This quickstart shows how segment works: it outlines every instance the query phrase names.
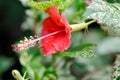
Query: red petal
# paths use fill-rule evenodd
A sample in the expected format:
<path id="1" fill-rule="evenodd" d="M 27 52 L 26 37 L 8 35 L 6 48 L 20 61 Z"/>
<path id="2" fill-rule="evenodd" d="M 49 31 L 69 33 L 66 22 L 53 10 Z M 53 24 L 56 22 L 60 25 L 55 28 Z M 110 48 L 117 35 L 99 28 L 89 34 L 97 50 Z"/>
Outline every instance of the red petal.
<path id="1" fill-rule="evenodd" d="M 70 43 L 71 32 L 71 28 L 70 28 L 68 23 L 63 13 L 62 14 L 61 16 L 60 16 L 57 8 L 52 6 L 53 7 L 51 7 L 46 10 L 46 14 L 47 13 L 51 16 L 47 18 L 43 21 L 42 25 L 43 23 L 43 26 L 41 36 L 45 36 L 46 35 L 57 31 L 64 30 L 64 31 L 53 35 L 46 38 L 42 39 L 42 44 L 40 48 L 41 48 L 45 56 L 50 55 L 48 54 L 52 54 L 58 51 L 63 51 L 70 47 L 71 41 Z"/>
<path id="2" fill-rule="evenodd" d="M 51 32 L 59 31 L 61 28 L 61 26 L 59 26 L 49 17 L 47 18 L 42 22 L 43 28 L 42 32 L 46 33 L 46 31 L 50 33 Z M 64 26 L 64 25 L 63 24 L 63 26 Z M 45 33 L 45 35 L 46 35 L 46 34 Z"/>
<path id="3" fill-rule="evenodd" d="M 68 47 L 69 49 L 69 47 L 71 43 L 70 44 L 70 39 L 69 39 L 67 34 L 65 32 L 61 32 L 61 33 L 56 34 L 49 37 L 45 38 L 42 40 L 42 44 L 40 48 L 41 48 L 45 56 L 52 54 L 58 51 L 63 51 L 67 49 Z"/>
<path id="4" fill-rule="evenodd" d="M 41 48 L 43 53 L 44 53 L 44 56 L 49 56 L 47 55 L 54 54 L 56 51 L 57 53 L 57 51 L 53 45 L 43 45 L 39 48 Z"/>
<path id="5" fill-rule="evenodd" d="M 50 54 L 54 54 L 53 53 L 57 52 L 57 50 L 54 46 L 55 38 L 57 37 L 56 33 L 55 35 L 45 38 L 42 40 L 42 44 L 40 48 L 41 48 L 45 56 L 46 56 Z"/>
<path id="6" fill-rule="evenodd" d="M 46 13 L 48 13 L 51 19 L 57 24 L 61 26 L 62 25 L 63 25 L 61 21 L 61 17 L 58 11 L 57 7 L 52 6 L 50 7 L 46 10 Z"/>
<path id="7" fill-rule="evenodd" d="M 62 13 L 61 17 L 62 21 L 65 26 L 66 33 L 67 31 L 68 33 L 72 30 L 69 26 L 68 22 L 65 16 L 64 17 L 64 13 Z"/>
<path id="8" fill-rule="evenodd" d="M 57 34 L 57 36 L 54 43 L 55 48 L 59 51 L 63 51 L 69 48 L 71 43 L 70 41 L 69 34 L 68 36 L 69 32 L 68 34 L 64 32 L 60 34 Z"/>

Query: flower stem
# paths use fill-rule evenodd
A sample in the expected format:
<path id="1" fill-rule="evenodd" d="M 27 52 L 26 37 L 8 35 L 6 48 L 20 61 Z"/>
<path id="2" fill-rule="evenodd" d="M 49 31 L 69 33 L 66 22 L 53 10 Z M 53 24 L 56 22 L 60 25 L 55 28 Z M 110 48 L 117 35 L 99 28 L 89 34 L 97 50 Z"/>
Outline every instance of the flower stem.
<path id="1" fill-rule="evenodd" d="M 36 36 L 36 32 L 37 24 L 38 22 L 36 18 L 34 19 L 33 28 L 33 32 Z M 37 12 L 36 10 L 35 12 Z"/>
<path id="2" fill-rule="evenodd" d="M 78 24 L 73 24 L 69 26 L 72 28 L 72 32 L 75 31 L 81 30 L 87 27 L 86 23 L 85 22 Z"/>
<path id="3" fill-rule="evenodd" d="M 85 24 L 89 25 L 97 21 L 95 20 L 93 20 L 88 22 Z"/>
<path id="4" fill-rule="evenodd" d="M 54 69 L 56 69 L 55 64 L 55 55 L 52 55 L 52 65 Z"/>
<path id="5" fill-rule="evenodd" d="M 72 29 L 72 31 L 76 31 L 84 29 L 88 27 L 88 25 L 89 25 L 97 21 L 95 20 L 93 20 L 86 23 L 84 21 L 83 23 L 70 25 L 70 26 Z"/>

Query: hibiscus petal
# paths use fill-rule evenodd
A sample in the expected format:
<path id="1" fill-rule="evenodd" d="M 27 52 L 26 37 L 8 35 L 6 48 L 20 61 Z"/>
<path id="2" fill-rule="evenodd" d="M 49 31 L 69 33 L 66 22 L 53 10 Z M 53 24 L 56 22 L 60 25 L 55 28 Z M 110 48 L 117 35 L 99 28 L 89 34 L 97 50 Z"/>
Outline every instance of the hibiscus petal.
<path id="1" fill-rule="evenodd" d="M 63 25 L 61 21 L 61 17 L 58 11 L 57 7 L 53 6 L 49 7 L 46 11 L 46 13 L 48 13 L 51 18 L 54 22 L 60 26 L 62 26 Z"/>
<path id="2" fill-rule="evenodd" d="M 45 19 L 45 21 L 44 19 L 42 23 L 43 27 L 42 33 L 43 31 L 42 35 L 44 32 L 45 36 L 47 33 L 58 31 L 60 30 L 60 27 L 49 17 Z M 64 26 L 64 25 L 63 24 L 63 26 Z"/>
<path id="3" fill-rule="evenodd" d="M 60 16 L 57 8 L 52 6 L 53 7 L 49 7 L 46 11 L 46 13 L 47 13 L 51 16 L 49 17 L 44 20 L 43 20 L 42 24 L 43 26 L 41 36 L 45 36 L 55 32 L 59 32 L 58 33 L 47 37 L 43 39 L 42 40 L 42 44 L 40 48 L 41 48 L 45 56 L 50 55 L 48 54 L 53 54 L 58 51 L 63 51 L 69 48 L 71 43 L 70 41 L 71 33 L 71 28 L 70 28 L 68 23 L 63 13 L 62 14 L 61 16 Z"/>
<path id="4" fill-rule="evenodd" d="M 65 16 L 64 17 L 64 13 L 63 12 L 61 16 L 62 22 L 65 26 L 65 28 L 66 32 L 70 33 L 71 29 L 72 30 L 69 26 L 68 22 Z"/>
<path id="5" fill-rule="evenodd" d="M 52 19 L 54 19 L 59 20 L 60 18 L 60 16 L 57 8 L 53 6 L 49 7 L 46 11 L 46 13 L 48 13 Z"/>
<path id="6" fill-rule="evenodd" d="M 40 48 L 41 48 L 45 56 L 50 55 L 48 54 L 52 54 L 56 52 L 57 52 L 57 50 L 54 46 L 54 43 L 56 39 L 57 35 L 56 33 L 55 35 L 53 35 L 43 39 L 42 42 L 42 44 Z"/>
<path id="7" fill-rule="evenodd" d="M 56 50 L 58 49 L 55 49 L 54 45 L 43 45 L 39 47 L 42 49 L 42 50 L 44 54 L 44 56 L 51 55 L 49 54 L 53 54 L 58 51 Z"/>
<path id="8" fill-rule="evenodd" d="M 63 51 L 69 48 L 71 44 L 70 40 L 69 35 L 64 32 L 60 34 L 57 34 L 57 36 L 54 42 L 54 44 L 55 48 L 59 51 Z"/>
<path id="9" fill-rule="evenodd" d="M 57 34 L 56 34 L 49 37 L 45 38 L 42 40 L 42 44 L 40 48 L 41 48 L 45 56 L 56 53 L 58 51 L 63 51 L 69 48 L 71 44 L 70 39 L 69 39 L 67 34 L 62 32 Z"/>

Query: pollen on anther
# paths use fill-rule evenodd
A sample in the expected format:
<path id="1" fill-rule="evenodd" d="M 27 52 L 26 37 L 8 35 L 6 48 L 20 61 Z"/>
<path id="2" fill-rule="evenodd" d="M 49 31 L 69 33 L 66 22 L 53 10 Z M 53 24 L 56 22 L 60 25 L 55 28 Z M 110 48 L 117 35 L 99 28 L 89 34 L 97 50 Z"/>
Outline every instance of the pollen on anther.
<path id="1" fill-rule="evenodd" d="M 12 45 L 14 51 L 17 52 L 21 50 L 26 50 L 30 47 L 32 47 L 37 43 L 33 40 L 35 39 L 37 38 L 35 38 L 31 36 L 30 35 L 30 39 L 29 39 L 26 37 L 25 36 L 23 41 L 22 39 L 19 44 L 16 44 Z"/>

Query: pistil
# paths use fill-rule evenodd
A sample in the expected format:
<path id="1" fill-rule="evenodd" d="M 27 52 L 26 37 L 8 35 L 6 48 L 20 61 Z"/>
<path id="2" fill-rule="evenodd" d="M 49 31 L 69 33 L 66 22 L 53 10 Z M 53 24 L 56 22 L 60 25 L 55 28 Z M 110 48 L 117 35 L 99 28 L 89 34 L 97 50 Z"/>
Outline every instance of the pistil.
<path id="1" fill-rule="evenodd" d="M 39 37 L 35 39 L 34 38 L 30 39 L 29 40 L 25 37 L 24 41 L 22 41 L 18 44 L 16 44 L 12 45 L 14 51 L 17 52 L 21 50 L 26 49 L 35 45 L 37 41 L 39 41 L 50 36 L 60 33 L 66 30 L 59 30 L 61 31 L 57 31 L 44 36 Z"/>

